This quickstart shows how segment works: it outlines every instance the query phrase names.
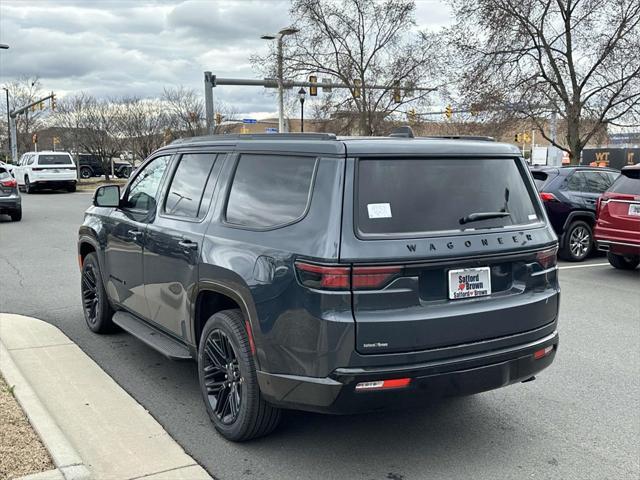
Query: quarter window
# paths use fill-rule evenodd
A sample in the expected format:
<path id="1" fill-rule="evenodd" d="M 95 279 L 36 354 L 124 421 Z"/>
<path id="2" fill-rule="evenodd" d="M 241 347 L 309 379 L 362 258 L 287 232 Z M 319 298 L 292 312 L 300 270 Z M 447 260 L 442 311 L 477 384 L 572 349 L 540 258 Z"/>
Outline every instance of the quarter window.
<path id="1" fill-rule="evenodd" d="M 135 177 L 130 186 L 127 198 L 127 207 L 138 210 L 151 211 L 156 205 L 156 196 L 161 180 L 169 162 L 171 156 L 161 156 L 154 159 Z"/>
<path id="2" fill-rule="evenodd" d="M 228 223 L 247 227 L 266 228 L 284 225 L 300 218 L 306 210 L 316 162 L 315 158 L 267 155 L 242 155 L 237 165 L 227 204 L 226 219 Z"/>
<path id="3" fill-rule="evenodd" d="M 208 154 L 186 154 L 182 156 L 175 173 L 168 191 L 165 206 L 165 214 L 195 218 L 200 216 L 203 212 L 200 211 L 201 207 L 202 199 L 209 176 L 216 159 L 216 154 L 206 153 Z"/>

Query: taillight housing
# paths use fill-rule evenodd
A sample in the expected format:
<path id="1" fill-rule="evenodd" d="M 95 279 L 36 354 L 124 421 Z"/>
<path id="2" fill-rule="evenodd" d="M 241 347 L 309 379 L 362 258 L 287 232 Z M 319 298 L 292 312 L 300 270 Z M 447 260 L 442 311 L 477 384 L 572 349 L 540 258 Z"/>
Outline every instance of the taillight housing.
<path id="1" fill-rule="evenodd" d="M 347 266 L 323 265 L 297 261 L 295 263 L 297 274 L 301 284 L 310 288 L 322 290 L 371 290 L 381 289 L 402 273 L 403 268 L 399 266 Z"/>
<path id="2" fill-rule="evenodd" d="M 557 197 L 552 193 L 548 192 L 540 192 L 539 195 L 543 202 L 547 202 L 558 201 Z"/>
<path id="3" fill-rule="evenodd" d="M 557 260 L 558 246 L 553 247 L 536 253 L 536 260 L 541 266 L 544 270 L 551 268 L 557 264 Z"/>
<path id="4" fill-rule="evenodd" d="M 17 186 L 17 181 L 15 178 L 11 178 L 9 179 L 0 181 L 0 185 L 4 186 L 5 187 L 9 187 L 16 188 Z"/>

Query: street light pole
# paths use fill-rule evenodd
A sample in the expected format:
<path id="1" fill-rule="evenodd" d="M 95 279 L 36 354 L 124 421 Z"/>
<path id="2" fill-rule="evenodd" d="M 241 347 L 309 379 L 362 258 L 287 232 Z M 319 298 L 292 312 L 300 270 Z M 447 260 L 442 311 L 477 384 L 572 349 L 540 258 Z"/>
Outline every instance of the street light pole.
<path id="1" fill-rule="evenodd" d="M 284 90 L 283 67 L 283 37 L 287 35 L 291 35 L 296 33 L 300 30 L 292 27 L 282 28 L 276 35 L 270 34 L 261 36 L 261 39 L 270 40 L 277 40 L 277 72 L 278 94 L 278 109 L 279 133 L 285 133 L 284 114 L 284 100 L 283 96 Z"/>
<path id="2" fill-rule="evenodd" d="M 6 98 L 7 121 L 7 132 L 8 138 L 7 136 L 9 154 L 11 154 L 11 136 L 10 115 L 9 90 L 5 87 L 3 87 L 3 90 L 5 90 Z"/>
<path id="3" fill-rule="evenodd" d="M 298 92 L 300 102 L 301 106 L 301 133 L 304 132 L 304 104 L 305 100 L 306 92 L 304 88 L 300 88 Z"/>

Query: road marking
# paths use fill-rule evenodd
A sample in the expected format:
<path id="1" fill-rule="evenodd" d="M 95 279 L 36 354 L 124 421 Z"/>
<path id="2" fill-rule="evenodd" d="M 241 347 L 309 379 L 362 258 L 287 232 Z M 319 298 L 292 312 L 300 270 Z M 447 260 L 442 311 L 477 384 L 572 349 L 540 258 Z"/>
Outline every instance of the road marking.
<path id="1" fill-rule="evenodd" d="M 610 265 L 607 261 L 606 263 L 590 264 L 582 265 L 562 266 L 559 267 L 560 270 L 567 269 L 586 268 L 591 267 L 606 266 Z"/>

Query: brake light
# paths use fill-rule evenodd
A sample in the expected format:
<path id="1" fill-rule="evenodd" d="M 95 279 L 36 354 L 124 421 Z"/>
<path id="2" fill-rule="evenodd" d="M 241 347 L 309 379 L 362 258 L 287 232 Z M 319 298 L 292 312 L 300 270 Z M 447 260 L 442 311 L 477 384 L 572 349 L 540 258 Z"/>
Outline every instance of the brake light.
<path id="1" fill-rule="evenodd" d="M 542 266 L 545 270 L 554 266 L 557 264 L 557 256 L 558 248 L 556 245 L 555 247 L 545 250 L 537 252 L 536 257 L 537 262 Z"/>
<path id="2" fill-rule="evenodd" d="M 355 385 L 355 391 L 366 391 L 379 390 L 390 389 L 405 388 L 409 386 L 411 379 L 409 378 L 402 378 L 398 379 L 395 379 L 379 381 L 361 382 Z"/>
<path id="3" fill-rule="evenodd" d="M 359 266 L 351 268 L 350 266 L 337 266 L 313 264 L 302 262 L 296 262 L 295 265 L 301 283 L 305 286 L 316 289 L 341 290 L 348 290 L 351 288 L 358 290 L 373 289 L 379 289 L 385 286 L 392 279 L 402 272 L 402 267 L 398 266 Z"/>
<path id="4" fill-rule="evenodd" d="M 375 289 L 380 288 L 387 284 L 390 280 L 396 276 L 401 272 L 402 268 L 398 266 L 381 266 L 379 267 L 354 267 L 352 273 L 352 285 L 353 289 Z"/>
<path id="5" fill-rule="evenodd" d="M 0 181 L 0 185 L 4 186 L 5 187 L 13 187 L 13 188 L 17 187 L 17 181 L 15 178 L 11 178 L 6 180 Z"/>
<path id="6" fill-rule="evenodd" d="M 540 192 L 539 195 L 542 200 L 542 201 L 547 202 L 554 201 L 558 201 L 554 194 L 547 192 Z"/>
<path id="7" fill-rule="evenodd" d="M 301 262 L 296 262 L 295 264 L 300 282 L 305 286 L 316 289 L 341 290 L 348 290 L 350 287 L 350 278 L 351 274 L 350 267 L 346 266 L 345 267 L 331 266 L 312 264 Z"/>

